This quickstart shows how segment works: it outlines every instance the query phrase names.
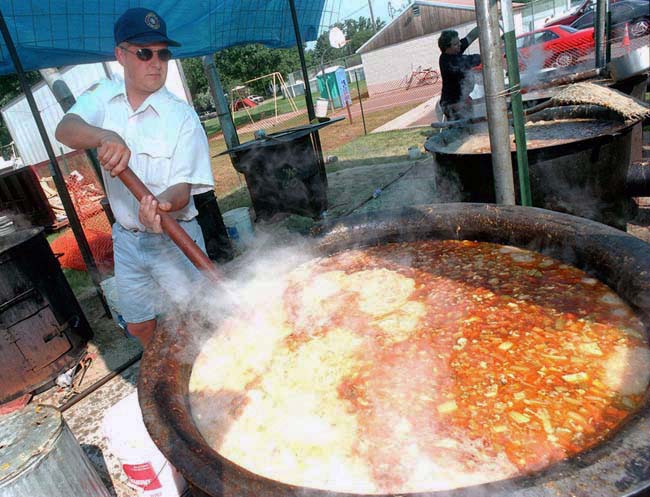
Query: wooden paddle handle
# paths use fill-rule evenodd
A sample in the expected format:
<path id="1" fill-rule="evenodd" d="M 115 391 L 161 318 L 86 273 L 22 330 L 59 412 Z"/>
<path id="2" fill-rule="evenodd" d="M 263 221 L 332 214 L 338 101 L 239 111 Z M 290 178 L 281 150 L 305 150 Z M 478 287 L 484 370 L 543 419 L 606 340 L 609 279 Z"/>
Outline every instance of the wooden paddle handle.
<path id="1" fill-rule="evenodd" d="M 185 231 L 176 220 L 167 212 L 157 209 L 157 213 L 161 216 L 161 226 L 163 230 L 197 268 L 205 273 L 211 280 L 216 281 L 222 280 L 222 274 L 207 256 Z M 135 174 L 128 166 L 127 168 L 117 176 L 139 201 L 145 196 L 152 194 L 140 179 Z"/>

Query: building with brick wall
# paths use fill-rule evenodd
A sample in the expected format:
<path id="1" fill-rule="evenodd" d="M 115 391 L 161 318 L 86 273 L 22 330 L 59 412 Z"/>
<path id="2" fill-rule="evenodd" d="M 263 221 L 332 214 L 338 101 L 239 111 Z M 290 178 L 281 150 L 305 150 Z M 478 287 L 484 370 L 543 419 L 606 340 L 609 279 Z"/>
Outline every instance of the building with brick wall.
<path id="1" fill-rule="evenodd" d="M 402 82 L 415 70 L 427 68 L 438 69 L 438 61 L 440 54 L 437 43 L 438 37 L 443 30 L 452 29 L 457 30 L 462 39 L 476 24 L 474 0 L 442 0 L 438 1 L 414 0 L 402 13 L 383 28 L 356 51 L 361 57 L 370 96 L 404 87 Z M 515 3 L 513 6 L 516 32 L 521 34 L 523 4 Z M 467 49 L 466 54 L 479 53 L 479 44 L 477 40 Z"/>

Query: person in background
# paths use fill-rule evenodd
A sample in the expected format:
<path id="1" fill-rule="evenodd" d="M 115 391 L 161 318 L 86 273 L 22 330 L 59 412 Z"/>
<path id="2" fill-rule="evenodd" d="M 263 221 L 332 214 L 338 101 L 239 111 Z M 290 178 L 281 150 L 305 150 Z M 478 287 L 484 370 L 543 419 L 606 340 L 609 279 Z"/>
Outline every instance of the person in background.
<path id="1" fill-rule="evenodd" d="M 169 212 L 205 252 L 205 247 L 192 196 L 212 189 L 214 184 L 210 163 L 208 143 L 196 112 L 186 103 L 174 96 L 164 87 L 172 54 L 169 48 L 181 45 L 167 37 L 166 22 L 152 9 L 132 8 L 124 12 L 114 24 L 115 56 L 124 69 L 124 79 L 104 80 L 81 96 L 60 122 L 56 131 L 57 140 L 73 149 L 97 149 L 108 197 L 116 222 L 113 227 L 115 270 L 120 312 L 127 324 L 128 333 L 137 337 L 145 347 L 153 336 L 159 316 L 171 302 L 179 304 L 189 299 L 193 286 L 203 277 L 168 236 L 162 233 L 160 216 L 156 209 Z M 129 166 L 155 196 L 144 197 L 139 203 L 117 176 Z"/>
<path id="2" fill-rule="evenodd" d="M 442 89 L 440 101 L 440 105 L 447 119 L 452 120 L 471 118 L 471 100 L 469 96 L 474 86 L 474 79 L 470 69 L 481 63 L 480 55 L 463 55 L 468 46 L 478 37 L 478 27 L 474 27 L 464 39 L 459 39 L 459 33 L 454 30 L 446 30 L 442 32 L 438 40 L 438 45 L 440 49 L 439 66 L 442 79 Z"/>

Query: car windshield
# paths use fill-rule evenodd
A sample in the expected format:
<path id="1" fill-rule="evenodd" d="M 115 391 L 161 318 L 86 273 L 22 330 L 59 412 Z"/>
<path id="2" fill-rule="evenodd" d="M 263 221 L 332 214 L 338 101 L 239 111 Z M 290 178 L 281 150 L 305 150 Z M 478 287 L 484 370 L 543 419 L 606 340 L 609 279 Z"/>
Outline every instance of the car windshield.
<path id="1" fill-rule="evenodd" d="M 569 33 L 573 33 L 578 31 L 579 30 L 575 28 L 570 26 L 563 25 L 559 25 L 558 27 Z"/>

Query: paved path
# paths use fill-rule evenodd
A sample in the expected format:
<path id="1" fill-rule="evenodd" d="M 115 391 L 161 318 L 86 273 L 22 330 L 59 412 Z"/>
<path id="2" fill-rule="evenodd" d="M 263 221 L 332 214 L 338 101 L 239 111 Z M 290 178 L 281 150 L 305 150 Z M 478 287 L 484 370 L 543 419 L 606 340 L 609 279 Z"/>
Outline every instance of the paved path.
<path id="1" fill-rule="evenodd" d="M 412 89 L 397 89 L 370 97 L 362 100 L 363 109 L 366 114 L 403 105 L 412 104 L 423 102 L 440 93 L 441 87 L 440 82 L 433 85 L 426 85 L 410 88 Z M 353 119 L 357 118 L 361 119 L 361 112 L 358 100 L 355 100 L 351 108 Z M 330 117 L 347 116 L 347 110 L 344 108 L 332 113 Z"/>

